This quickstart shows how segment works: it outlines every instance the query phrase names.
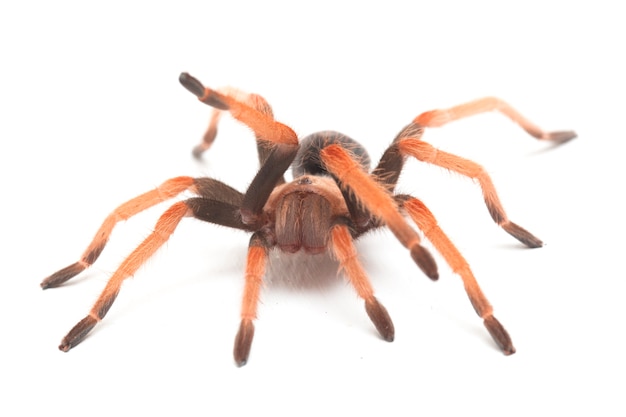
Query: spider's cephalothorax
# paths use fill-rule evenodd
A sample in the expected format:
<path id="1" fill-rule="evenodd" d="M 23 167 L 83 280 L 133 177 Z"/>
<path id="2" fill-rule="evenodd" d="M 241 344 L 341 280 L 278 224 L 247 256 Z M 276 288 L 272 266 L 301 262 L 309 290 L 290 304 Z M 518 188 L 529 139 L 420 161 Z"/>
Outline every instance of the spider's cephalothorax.
<path id="1" fill-rule="evenodd" d="M 282 251 L 293 253 L 301 249 L 308 253 L 316 254 L 326 251 L 330 229 L 338 221 L 350 226 L 353 236 L 357 228 L 351 219 L 349 207 L 356 208 L 356 201 L 352 201 L 349 196 L 345 199 L 337 183 L 325 168 L 320 157 L 320 151 L 331 144 L 336 144 L 349 151 L 362 168 L 368 172 L 370 162 L 368 153 L 359 143 L 348 137 L 336 132 L 320 132 L 301 139 L 300 146 L 292 165 L 294 181 L 277 186 L 271 194 L 265 207 L 265 212 L 271 215 L 270 231 L 273 227 L 276 246 Z"/>
<path id="2" fill-rule="evenodd" d="M 331 179 L 318 176 L 311 176 L 305 175 L 290 183 L 277 187 L 276 191 L 271 195 L 265 210 L 275 215 L 270 217 L 267 226 L 267 234 L 271 242 L 284 252 L 293 253 L 303 250 L 307 253 L 316 254 L 326 251 L 328 239 L 328 233 L 336 218 L 345 218 L 348 214 L 347 208 L 339 190 Z"/>
<path id="3" fill-rule="evenodd" d="M 111 307 L 124 281 L 164 244 L 184 217 L 194 217 L 201 220 L 251 232 L 246 265 L 240 327 L 235 340 L 234 355 L 237 364 L 242 365 L 247 362 L 254 333 L 254 321 L 269 251 L 273 249 L 291 253 L 301 251 L 313 254 L 329 251 L 365 303 L 365 310 L 383 339 L 393 341 L 394 327 L 387 311 L 377 299 L 357 256 L 353 240 L 373 229 L 387 226 L 407 250 L 419 268 L 432 280 L 438 279 L 437 267 L 433 257 L 421 244 L 420 234 L 408 223 L 409 218 L 463 281 L 466 292 L 476 312 L 499 347 L 507 355 L 515 352 L 511 338 L 493 314 L 493 309 L 481 290 L 467 262 L 439 227 L 433 215 L 423 203 L 413 196 L 395 193 L 395 187 L 407 156 L 442 167 L 474 179 L 480 184 L 489 213 L 498 225 L 528 247 L 542 247 L 541 240 L 508 219 L 489 176 L 481 166 L 471 161 L 436 149 L 421 139 L 425 128 L 439 126 L 474 114 L 496 110 L 506 115 L 537 139 L 562 143 L 577 136 L 571 131 L 544 132 L 504 102 L 495 98 L 485 98 L 450 108 L 422 113 L 401 131 L 382 156 L 377 166 L 370 172 L 370 157 L 360 144 L 346 136 L 332 131 L 318 132 L 299 141 L 293 130 L 275 120 L 270 106 L 262 97 L 232 89 L 220 91 L 207 88 L 185 72 L 180 77 L 181 84 L 214 110 L 202 143 L 192 151 L 197 158 L 210 147 L 216 136 L 220 115 L 225 111 L 252 129 L 256 137 L 261 167 L 244 194 L 213 178 L 176 177 L 119 206 L 108 216 L 79 260 L 45 279 L 41 284 L 44 289 L 58 286 L 92 265 L 103 250 L 116 223 L 188 190 L 197 196 L 173 204 L 158 220 L 153 231 L 122 263 L 112 276 L 88 315 L 73 327 L 61 342 L 60 349 L 66 351 L 80 343 Z M 282 175 L 292 166 L 294 181 L 286 183 Z"/>

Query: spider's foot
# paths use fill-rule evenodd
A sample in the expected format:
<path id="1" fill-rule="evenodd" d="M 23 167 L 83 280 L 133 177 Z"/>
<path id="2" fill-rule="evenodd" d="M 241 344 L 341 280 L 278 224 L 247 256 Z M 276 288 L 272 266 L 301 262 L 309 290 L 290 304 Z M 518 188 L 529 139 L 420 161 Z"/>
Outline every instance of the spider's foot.
<path id="1" fill-rule="evenodd" d="M 207 88 L 198 80 L 194 77 L 187 73 L 184 72 L 179 75 L 179 81 L 188 91 L 197 96 L 200 101 L 215 108 L 222 110 L 229 110 L 229 107 L 214 91 Z"/>
<path id="2" fill-rule="evenodd" d="M 509 222 L 501 224 L 501 227 L 508 233 L 525 245 L 530 248 L 538 248 L 543 246 L 543 242 L 532 234 L 523 228 L 514 223 L 509 221 Z"/>
<path id="3" fill-rule="evenodd" d="M 577 137 L 576 132 L 572 131 L 556 131 L 550 132 L 545 134 L 542 138 L 543 140 L 547 140 L 555 143 L 562 144 L 567 142 Z"/>
<path id="4" fill-rule="evenodd" d="M 42 289 L 53 288 L 58 286 L 75 276 L 87 268 L 86 264 L 79 262 L 77 262 L 69 266 L 60 270 L 43 280 L 40 285 Z"/>
<path id="5" fill-rule="evenodd" d="M 242 319 L 239 330 L 236 336 L 234 350 L 234 358 L 237 365 L 241 367 L 246 364 L 248 359 L 254 334 L 254 326 L 251 319 Z"/>
<path id="6" fill-rule="evenodd" d="M 204 95 L 205 89 L 201 82 L 194 77 L 184 71 L 179 77 L 179 82 L 190 92 L 198 97 L 202 97 Z"/>
<path id="7" fill-rule="evenodd" d="M 437 265 L 433 257 L 430 252 L 421 245 L 417 244 L 411 248 L 410 252 L 411 256 L 414 261 L 427 276 L 432 280 L 437 280 L 439 276 L 438 275 L 438 270 Z"/>
<path id="8" fill-rule="evenodd" d="M 516 351 L 512 343 L 512 341 L 508 333 L 499 321 L 493 316 L 489 316 L 484 319 L 484 324 L 487 329 L 494 340 L 505 355 L 510 355 L 515 353 Z"/>
<path id="9" fill-rule="evenodd" d="M 365 304 L 366 312 L 374 324 L 377 330 L 383 339 L 391 343 L 394 339 L 395 331 L 393 323 L 387 311 L 383 305 L 379 303 L 375 297 L 369 300 L 366 300 Z"/>
<path id="10" fill-rule="evenodd" d="M 97 319 L 89 315 L 76 324 L 64 338 L 58 348 L 66 353 L 68 351 L 80 343 L 94 327 L 98 323 Z"/>
<path id="11" fill-rule="evenodd" d="M 192 151 L 192 154 L 195 159 L 200 160 L 202 159 L 202 156 L 204 152 L 208 149 L 208 146 L 204 144 L 200 144 L 200 145 L 195 146 Z"/>

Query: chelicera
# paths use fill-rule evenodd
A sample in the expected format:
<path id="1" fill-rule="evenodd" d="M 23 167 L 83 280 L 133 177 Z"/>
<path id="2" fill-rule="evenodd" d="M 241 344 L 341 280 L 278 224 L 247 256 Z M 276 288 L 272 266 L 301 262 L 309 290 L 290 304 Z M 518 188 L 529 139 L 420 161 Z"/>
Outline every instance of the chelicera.
<path id="1" fill-rule="evenodd" d="M 561 144 L 577 136 L 573 131 L 544 132 L 503 101 L 491 96 L 447 109 L 422 113 L 401 130 L 372 170 L 368 153 L 358 142 L 341 133 L 326 131 L 313 134 L 300 140 L 291 128 L 275 120 L 271 108 L 263 97 L 232 89 L 214 90 L 206 87 L 186 72 L 179 79 L 182 85 L 204 103 L 213 108 L 209 125 L 202 142 L 192 151 L 197 158 L 214 142 L 220 117 L 224 111 L 253 130 L 256 138 L 261 167 L 244 194 L 213 178 L 178 177 L 167 180 L 157 188 L 140 195 L 119 206 L 108 216 L 79 260 L 46 278 L 41 284 L 44 289 L 58 286 L 90 267 L 99 257 L 117 223 L 186 191 L 197 195 L 175 203 L 162 214 L 151 233 L 121 264 L 111 277 L 88 315 L 76 324 L 63 339 L 59 347 L 64 352 L 79 344 L 110 309 L 125 279 L 134 274 L 169 238 L 183 218 L 190 217 L 251 233 L 247 256 L 240 326 L 235 340 L 234 357 L 237 365 L 244 365 L 249 358 L 259 297 L 270 251 L 320 253 L 328 251 L 338 262 L 345 275 L 365 304 L 365 310 L 382 338 L 388 342 L 394 339 L 394 326 L 386 309 L 378 300 L 358 257 L 354 242 L 359 237 L 377 228 L 388 227 L 428 278 L 438 280 L 438 271 L 434 258 L 421 243 L 420 235 L 409 222 L 413 222 L 461 279 L 472 305 L 501 351 L 508 356 L 516 351 L 504 326 L 494 317 L 492 307 L 480 288 L 467 262 L 439 226 L 434 216 L 420 200 L 410 195 L 395 193 L 396 184 L 408 156 L 439 166 L 476 180 L 480 185 L 487 208 L 495 223 L 526 246 L 533 248 L 542 246 L 541 240 L 508 219 L 488 173 L 477 163 L 437 149 L 421 139 L 425 128 L 435 127 L 476 114 L 496 110 L 507 116 L 537 139 Z M 283 175 L 292 167 L 293 181 L 286 182 Z"/>

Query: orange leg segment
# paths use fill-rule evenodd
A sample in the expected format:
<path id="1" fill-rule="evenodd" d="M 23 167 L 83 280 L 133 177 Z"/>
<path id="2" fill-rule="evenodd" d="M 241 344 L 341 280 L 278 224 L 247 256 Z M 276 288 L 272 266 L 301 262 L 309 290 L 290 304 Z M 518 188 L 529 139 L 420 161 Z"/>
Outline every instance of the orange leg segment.
<path id="1" fill-rule="evenodd" d="M 420 243 L 419 235 L 408 224 L 398 210 L 397 206 L 390 193 L 380 184 L 372 179 L 351 156 L 348 151 L 339 145 L 334 144 L 326 147 L 320 151 L 320 155 L 327 169 L 336 176 L 342 187 L 348 187 L 371 214 L 383 220 L 397 238 L 410 252 L 413 259 L 424 273 L 430 278 L 434 280 L 438 278 L 437 266 L 432 256 Z"/>
<path id="2" fill-rule="evenodd" d="M 269 251 L 269 246 L 259 235 L 255 234 L 251 239 L 247 257 L 245 275 L 245 284 L 241 310 L 241 321 L 239 329 L 235 339 L 234 350 L 234 358 L 237 365 L 242 366 L 246 364 L 248 359 L 254 334 L 254 326 L 253 321 L 257 315 L 257 309 L 266 268 L 267 259 Z"/>
<path id="3" fill-rule="evenodd" d="M 154 230 L 121 264 L 109 280 L 105 288 L 87 316 L 76 325 L 64 338 L 58 348 L 63 351 L 67 351 L 79 344 L 98 322 L 102 320 L 114 302 L 124 280 L 133 275 L 138 269 L 143 264 L 166 242 L 174 231 L 181 219 L 191 213 L 185 202 L 179 202 L 170 207 L 158 220 Z"/>
<path id="4" fill-rule="evenodd" d="M 363 268 L 357 258 L 357 252 L 348 228 L 342 224 L 337 224 L 331 230 L 331 250 L 347 277 L 359 296 L 364 299 L 366 311 L 382 338 L 389 342 L 393 341 L 395 332 L 393 323 L 386 309 L 376 298 L 372 287 Z"/>
<path id="5" fill-rule="evenodd" d="M 273 119 L 273 112 L 270 106 L 264 98 L 256 94 L 250 94 L 230 87 L 228 88 L 220 89 L 219 92 L 227 96 L 229 96 L 240 102 Z M 217 108 L 213 108 L 211 113 L 209 125 L 203 137 L 203 141 L 193 149 L 193 153 L 194 157 L 199 158 L 213 143 L 217 135 L 218 127 L 223 111 Z M 261 163 L 266 160 L 266 146 L 258 145 L 259 149 Z M 257 141 L 263 139 L 257 136 Z"/>
<path id="6" fill-rule="evenodd" d="M 493 97 L 486 97 L 442 110 L 434 110 L 423 113 L 414 119 L 414 122 L 424 127 L 438 127 L 450 122 L 478 114 L 493 111 L 497 111 L 503 114 L 519 125 L 528 133 L 537 139 L 557 142 L 562 143 L 570 140 L 576 137 L 576 133 L 572 131 L 562 131 L 548 132 L 544 131 L 527 119 L 507 103 L 500 99 Z"/>
<path id="7" fill-rule="evenodd" d="M 455 246 L 439 227 L 435 218 L 428 208 L 416 198 L 401 196 L 405 199 L 402 204 L 404 209 L 415 222 L 419 229 L 423 231 L 426 237 L 443 257 L 455 273 L 460 276 L 464 284 L 465 290 L 476 312 L 483 320 L 485 326 L 501 350 L 507 355 L 515 353 L 511 339 L 507 332 L 497 319 L 493 315 L 493 308 L 483 293 L 467 262 Z"/>
<path id="8" fill-rule="evenodd" d="M 260 101 L 260 96 L 252 95 L 246 95 L 239 92 L 231 94 L 225 93 L 203 86 L 197 79 L 186 73 L 182 73 L 178 79 L 184 87 L 197 96 L 200 101 L 216 109 L 223 110 L 228 110 L 234 118 L 243 123 L 253 130 L 258 139 L 280 144 L 297 145 L 298 141 L 297 136 L 293 130 L 287 126 L 274 120 L 271 110 L 269 106 L 265 107 Z M 249 97 L 249 99 L 243 97 L 245 96 Z"/>
<path id="9" fill-rule="evenodd" d="M 293 145 L 297 144 L 297 136 L 293 130 L 287 126 L 274 120 L 272 116 L 261 112 L 254 108 L 231 97 L 210 89 L 206 88 L 203 96 L 199 97 L 199 100 L 207 104 L 213 103 L 216 99 L 226 104 L 228 109 L 233 117 L 251 128 L 259 139 L 276 143 L 289 144 Z"/>

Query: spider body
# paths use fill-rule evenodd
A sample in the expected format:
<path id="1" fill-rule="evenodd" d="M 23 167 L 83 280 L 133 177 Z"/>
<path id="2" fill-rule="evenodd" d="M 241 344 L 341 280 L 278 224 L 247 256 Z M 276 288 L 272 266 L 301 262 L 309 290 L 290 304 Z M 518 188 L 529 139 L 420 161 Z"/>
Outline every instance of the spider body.
<path id="1" fill-rule="evenodd" d="M 251 232 L 244 275 L 245 283 L 241 309 L 241 323 L 235 340 L 234 359 L 240 366 L 247 362 L 253 338 L 256 312 L 269 252 L 274 249 L 289 253 L 301 251 L 310 254 L 329 252 L 338 262 L 345 275 L 365 304 L 365 310 L 383 339 L 389 341 L 394 339 L 395 330 L 389 314 L 377 298 L 358 257 L 354 240 L 368 231 L 382 227 L 389 228 L 425 275 L 434 280 L 439 279 L 434 257 L 421 244 L 421 237 L 408 221 L 412 221 L 462 280 L 471 304 L 498 346 L 507 355 L 516 352 L 510 336 L 493 314 L 493 309 L 480 288 L 467 262 L 439 226 L 434 216 L 422 202 L 413 196 L 395 193 L 395 187 L 405 162 L 410 157 L 445 168 L 475 179 L 480 185 L 487 208 L 495 223 L 528 247 L 540 247 L 543 243 L 528 231 L 509 220 L 487 173 L 476 163 L 436 149 L 421 139 L 425 128 L 438 126 L 471 115 L 493 110 L 500 111 L 538 139 L 561 143 L 576 137 L 572 131 L 544 132 L 498 98 L 485 98 L 447 109 L 422 113 L 400 131 L 372 171 L 368 153 L 358 142 L 340 133 L 325 130 L 299 140 L 293 130 L 275 120 L 270 106 L 262 97 L 232 89 L 219 91 L 204 87 L 198 80 L 183 72 L 179 82 L 204 103 L 214 108 L 202 143 L 192 151 L 197 158 L 214 142 L 221 113 L 227 111 L 236 119 L 250 127 L 256 136 L 260 168 L 244 194 L 213 178 L 178 177 L 167 180 L 156 189 L 140 195 L 119 206 L 108 216 L 79 260 L 49 276 L 40 284 L 44 289 L 58 286 L 85 270 L 98 259 L 116 223 L 188 190 L 197 196 L 174 203 L 158 220 L 153 231 L 122 263 L 112 276 L 88 315 L 76 324 L 64 338 L 59 348 L 66 352 L 83 340 L 110 309 L 124 281 L 164 244 L 182 219 L 187 217 Z M 294 180 L 286 182 L 283 175 L 291 165 Z"/>
<path id="2" fill-rule="evenodd" d="M 364 170 L 369 170 L 370 159 L 364 147 L 352 139 L 337 132 L 327 131 L 313 134 L 301 140 L 300 145 L 292 166 L 293 181 L 276 187 L 270 196 L 263 212 L 268 217 L 268 233 L 273 236 L 277 247 L 284 252 L 295 253 L 301 249 L 308 254 L 318 254 L 326 251 L 330 229 L 338 220 L 350 225 L 354 237 L 357 229 L 350 217 L 348 206 L 337 183 L 323 166 L 320 156 L 320 151 L 331 144 L 350 150 Z"/>
<path id="3" fill-rule="evenodd" d="M 303 176 L 279 188 L 271 195 L 266 208 L 268 216 L 267 234 L 272 237 L 272 242 L 283 252 L 294 253 L 300 250 L 310 254 L 317 254 L 327 251 L 328 233 L 335 218 L 344 218 L 349 214 L 338 188 L 333 186 L 332 180 L 318 177 Z"/>

